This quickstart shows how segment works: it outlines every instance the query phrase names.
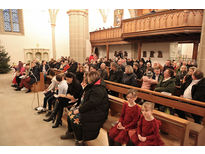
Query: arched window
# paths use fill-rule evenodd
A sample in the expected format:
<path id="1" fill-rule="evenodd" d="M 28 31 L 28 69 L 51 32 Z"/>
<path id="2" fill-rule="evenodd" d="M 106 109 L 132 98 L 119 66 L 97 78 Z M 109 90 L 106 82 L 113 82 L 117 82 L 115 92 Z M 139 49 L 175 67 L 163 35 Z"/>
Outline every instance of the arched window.
<path id="1" fill-rule="evenodd" d="M 4 9 L 0 10 L 0 32 L 3 33 L 9 33 L 20 34 L 24 34 L 23 29 L 22 10 L 16 9 Z"/>

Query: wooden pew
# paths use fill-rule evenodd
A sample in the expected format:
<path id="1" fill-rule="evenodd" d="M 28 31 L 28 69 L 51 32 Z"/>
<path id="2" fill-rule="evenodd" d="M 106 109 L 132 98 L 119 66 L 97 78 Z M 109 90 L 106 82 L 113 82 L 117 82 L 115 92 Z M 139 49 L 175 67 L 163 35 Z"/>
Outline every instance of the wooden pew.
<path id="1" fill-rule="evenodd" d="M 109 81 L 105 80 L 106 86 L 107 89 L 110 90 L 120 93 L 119 97 L 120 96 L 122 96 L 122 94 L 126 94 L 129 89 L 136 89 L 137 91 L 137 96 L 142 99 L 166 106 L 181 110 L 186 112 L 195 114 L 203 117 L 203 121 L 205 126 L 205 102 L 203 102 L 187 99 L 175 96 L 171 96 L 167 95 L 157 92 L 149 90 L 139 88 L 122 84 Z"/>
<path id="2" fill-rule="evenodd" d="M 35 92 L 40 91 L 44 91 L 45 90 L 44 77 L 44 76 L 43 72 L 40 72 L 40 81 L 37 82 L 32 85 L 31 90 L 31 91 Z"/>
<path id="3" fill-rule="evenodd" d="M 189 145 L 189 138 L 190 124 L 191 122 L 168 114 L 155 110 L 154 111 L 154 115 L 156 119 L 160 120 L 162 124 L 160 128 L 160 130 L 169 134 L 169 136 L 174 137 L 180 141 L 179 145 Z M 109 95 L 110 109 L 112 113 L 117 113 L 113 115 L 109 115 L 109 116 L 106 122 L 104 123 L 103 128 L 108 131 L 112 126 L 112 123 L 119 119 L 119 115 L 121 112 L 123 104 L 125 101 L 123 99 Z M 163 136 L 162 139 L 165 143 L 165 145 L 169 145 L 170 144 L 165 142 L 169 139 L 166 136 L 166 140 Z"/>
<path id="4" fill-rule="evenodd" d="M 195 145 L 205 145 L 205 142 L 203 138 L 205 138 L 205 133 L 204 135 L 205 130 L 204 126 L 205 124 L 204 119 L 205 121 L 205 103 L 193 100 L 183 98 L 175 96 L 170 96 L 162 94 L 161 93 L 143 89 L 135 87 L 117 83 L 109 81 L 106 81 L 105 80 L 107 89 L 121 93 L 118 95 L 121 96 L 123 95 L 121 94 L 126 94 L 129 89 L 136 89 L 138 92 L 138 97 L 140 98 L 151 102 L 160 104 L 166 106 L 181 110 L 186 112 L 191 113 L 202 116 L 203 118 L 203 126 L 199 124 L 194 124 L 196 123 L 191 122 L 191 128 L 190 135 L 196 136 L 195 137 Z"/>
<path id="5" fill-rule="evenodd" d="M 65 71 L 57 69 L 53 68 L 50 69 L 55 72 L 56 75 L 61 73 L 65 73 L 63 72 Z"/>

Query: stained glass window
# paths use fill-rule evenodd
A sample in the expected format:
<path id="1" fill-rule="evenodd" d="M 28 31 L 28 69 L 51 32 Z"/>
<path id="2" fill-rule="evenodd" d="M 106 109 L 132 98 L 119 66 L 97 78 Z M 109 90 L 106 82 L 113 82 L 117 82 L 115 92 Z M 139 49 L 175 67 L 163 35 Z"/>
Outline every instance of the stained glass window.
<path id="1" fill-rule="evenodd" d="M 3 9 L 4 23 L 4 29 L 5 31 L 9 31 L 10 33 L 11 29 L 11 26 L 10 13 L 9 9 L 5 9 L 4 11 Z"/>
<path id="2" fill-rule="evenodd" d="M 18 10 L 16 9 L 4 9 L 3 12 L 4 26 L 4 30 L 7 32 L 20 32 L 19 21 Z"/>

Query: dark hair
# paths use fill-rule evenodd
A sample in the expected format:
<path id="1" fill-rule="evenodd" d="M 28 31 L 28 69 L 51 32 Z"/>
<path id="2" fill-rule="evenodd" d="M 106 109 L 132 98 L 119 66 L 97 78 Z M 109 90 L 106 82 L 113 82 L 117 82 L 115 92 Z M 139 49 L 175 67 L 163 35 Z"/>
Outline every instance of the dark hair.
<path id="1" fill-rule="evenodd" d="M 195 70 L 193 74 L 196 79 L 202 79 L 204 77 L 203 72 L 198 69 L 196 70 Z"/>
<path id="2" fill-rule="evenodd" d="M 62 75 L 58 74 L 56 77 L 56 80 L 59 82 L 63 81 L 62 80 Z"/>
<path id="3" fill-rule="evenodd" d="M 52 70 L 50 70 L 50 74 L 51 76 L 55 76 L 55 72 Z"/>
<path id="4" fill-rule="evenodd" d="M 92 66 L 95 70 L 97 70 L 97 66 L 93 64 L 92 63 L 89 67 L 89 71 Z"/>
<path id="5" fill-rule="evenodd" d="M 129 89 L 126 95 L 131 94 L 135 97 L 137 96 L 137 90 L 133 89 Z"/>
<path id="6" fill-rule="evenodd" d="M 136 62 L 133 66 L 137 67 L 138 68 L 139 68 L 139 64 L 137 63 Z"/>
<path id="7" fill-rule="evenodd" d="M 70 72 L 68 72 L 67 74 L 66 72 L 66 76 L 65 74 L 66 78 L 71 78 L 76 79 L 76 75 L 74 73 Z"/>
<path id="8" fill-rule="evenodd" d="M 175 76 L 174 75 L 174 73 L 173 69 L 167 68 L 169 69 L 165 69 L 169 71 L 170 78 L 171 77 Z"/>

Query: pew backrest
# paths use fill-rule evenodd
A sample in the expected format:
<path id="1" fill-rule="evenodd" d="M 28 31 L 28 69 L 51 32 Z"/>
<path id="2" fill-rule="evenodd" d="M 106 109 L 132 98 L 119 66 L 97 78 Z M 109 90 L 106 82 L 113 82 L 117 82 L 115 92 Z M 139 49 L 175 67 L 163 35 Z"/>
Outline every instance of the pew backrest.
<path id="1" fill-rule="evenodd" d="M 175 96 L 171 96 L 167 95 L 157 92 L 140 88 L 135 87 L 123 84 L 113 82 L 105 80 L 106 86 L 107 89 L 113 91 L 117 92 L 119 93 L 119 97 L 123 99 L 122 94 L 127 94 L 128 90 L 131 89 L 136 89 L 138 98 L 162 105 L 187 112 L 190 113 L 198 115 L 203 117 L 203 122 L 205 126 L 205 102 L 203 102 L 187 99 Z"/>
<path id="2" fill-rule="evenodd" d="M 171 136 L 173 136 L 178 139 L 180 140 L 180 145 L 189 145 L 189 139 L 190 125 L 191 123 L 187 120 L 182 119 L 178 117 L 167 114 L 156 110 L 153 111 L 153 112 L 156 119 L 160 120 L 162 124 L 160 128 L 160 130 L 167 133 Z M 110 108 L 112 116 L 117 115 L 118 117 L 121 112 L 123 104 L 126 101 L 122 99 L 114 96 L 109 95 Z M 141 107 L 140 104 L 139 106 Z"/>

